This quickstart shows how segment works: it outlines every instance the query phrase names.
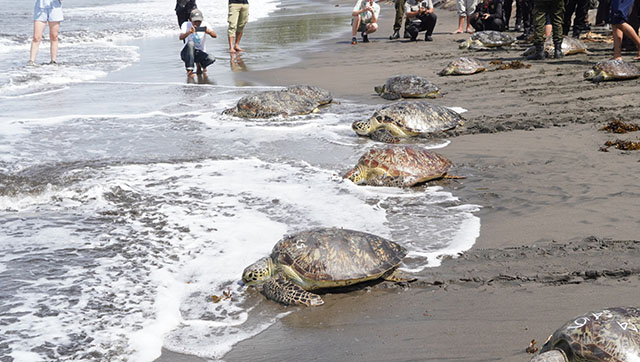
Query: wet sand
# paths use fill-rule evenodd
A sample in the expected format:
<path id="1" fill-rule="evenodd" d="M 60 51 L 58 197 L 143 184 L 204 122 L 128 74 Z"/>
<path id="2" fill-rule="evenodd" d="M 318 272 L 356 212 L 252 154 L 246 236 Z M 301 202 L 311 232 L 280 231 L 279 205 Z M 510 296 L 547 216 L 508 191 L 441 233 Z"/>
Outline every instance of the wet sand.
<path id="1" fill-rule="evenodd" d="M 395 74 L 422 75 L 440 86 L 444 95 L 432 103 L 467 108 L 465 126 L 448 134 L 451 144 L 439 151 L 456 163 L 453 173 L 467 178 L 439 183 L 466 203 L 481 205 L 481 234 L 473 248 L 457 258 L 446 258 L 440 267 L 424 270 L 409 287 L 383 283 L 354 292 L 325 294 L 326 305 L 316 308 L 284 307 L 271 302 L 264 305 L 274 312 L 295 311 L 259 335 L 238 344 L 223 359 L 229 361 L 528 361 L 531 356 L 524 351 L 533 338 L 541 345 L 553 330 L 577 314 L 612 306 L 637 305 L 640 285 L 640 240 L 640 197 L 637 175 L 640 167 L 640 151 L 598 150 L 608 139 L 638 139 L 640 132 L 615 136 L 598 130 L 612 117 L 640 123 L 640 80 L 594 84 L 583 80 L 582 75 L 594 62 L 611 57 L 611 44 L 589 43 L 590 54 L 571 55 L 563 59 L 529 62 L 531 68 L 495 71 L 460 77 L 441 77 L 436 74 L 454 57 L 468 55 L 484 61 L 520 59 L 524 46 L 492 52 L 463 52 L 456 41 L 468 38 L 466 34 L 450 35 L 457 25 L 456 13 L 440 9 L 433 42 L 389 41 L 394 13 L 391 4 L 383 3 L 379 32 L 370 35 L 371 43 L 351 46 L 348 28 L 342 37 L 323 42 L 315 50 L 302 55 L 303 61 L 280 69 L 237 74 L 238 79 L 265 85 L 311 84 L 331 90 L 338 99 L 381 105 L 391 103 L 373 94 L 373 88 Z M 162 360 L 188 360 L 192 358 L 165 353 Z M 352 4 L 340 0 L 337 4 L 349 14 Z M 623 54 L 630 62 L 633 52 Z"/>

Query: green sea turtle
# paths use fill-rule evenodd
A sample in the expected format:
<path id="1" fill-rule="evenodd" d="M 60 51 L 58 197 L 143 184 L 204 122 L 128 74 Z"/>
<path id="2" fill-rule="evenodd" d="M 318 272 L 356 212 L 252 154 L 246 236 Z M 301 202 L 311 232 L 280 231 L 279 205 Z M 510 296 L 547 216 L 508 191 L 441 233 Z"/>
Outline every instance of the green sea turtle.
<path id="1" fill-rule="evenodd" d="M 432 180 L 444 177 L 452 165 L 451 161 L 439 154 L 416 147 L 408 146 L 386 146 L 388 147 L 372 148 L 360 158 L 356 166 L 345 174 L 344 177 L 359 185 L 384 186 L 409 187 Z"/>
<path id="2" fill-rule="evenodd" d="M 476 32 L 466 41 L 460 44 L 460 49 L 479 50 L 487 50 L 496 49 L 502 47 L 508 47 L 517 40 L 514 37 L 506 33 L 492 30 L 482 31 Z"/>
<path id="3" fill-rule="evenodd" d="M 572 37 L 564 36 L 563 39 L 561 48 L 563 55 L 569 55 L 581 53 L 587 53 L 587 48 L 585 44 L 580 40 Z M 544 45 L 544 51 L 546 57 L 552 57 L 555 48 L 553 43 L 553 39 L 550 37 L 545 40 Z M 535 46 L 532 46 L 525 50 L 525 51 L 522 55 L 526 57 L 535 53 Z"/>
<path id="4" fill-rule="evenodd" d="M 262 258 L 244 270 L 242 278 L 243 283 L 251 286 L 262 287 L 263 294 L 269 299 L 285 304 L 300 304 L 310 306 L 316 306 L 325 303 L 320 296 L 310 292 L 314 290 L 347 286 L 380 278 L 395 281 L 407 281 L 395 270 L 407 253 L 406 249 L 399 244 L 375 235 L 363 232 L 338 228 L 318 228 L 286 236 L 276 243 L 269 257 Z"/>
<path id="5" fill-rule="evenodd" d="M 352 124 L 352 128 L 359 136 L 369 136 L 375 140 L 388 143 L 398 143 L 401 137 L 405 138 L 410 137 L 421 136 L 433 133 L 452 129 L 463 124 L 464 119 L 456 112 L 445 107 L 437 105 L 433 105 L 423 101 L 410 102 L 406 101 L 402 101 L 380 108 L 367 120 L 356 121 Z"/>
<path id="6" fill-rule="evenodd" d="M 235 107 L 225 110 L 223 114 L 244 118 L 267 118 L 280 116 L 284 117 L 307 114 L 316 111 L 319 106 L 332 102 L 332 97 L 331 93 L 325 90 L 314 86 L 302 85 L 294 85 L 281 90 L 273 91 L 266 91 L 248 95 L 240 99 Z"/>
<path id="7" fill-rule="evenodd" d="M 397 75 L 388 79 L 383 85 L 374 87 L 375 92 L 379 94 L 383 98 L 389 100 L 396 100 L 402 98 L 436 98 L 440 96 L 440 89 L 430 81 L 422 77 L 413 75 Z"/>
<path id="8" fill-rule="evenodd" d="M 463 57 L 459 57 L 449 62 L 447 66 L 438 74 L 442 76 L 453 75 L 469 75 L 481 72 L 486 71 L 486 69 L 477 59 L 473 58 Z"/>
<path id="9" fill-rule="evenodd" d="M 589 70 L 584 73 L 584 79 L 595 82 L 634 79 L 640 77 L 640 70 L 636 65 L 619 60 L 607 60 L 599 62 L 593 66 L 593 69 Z"/>
<path id="10" fill-rule="evenodd" d="M 614 362 L 629 362 L 640 361 L 640 308 L 632 307 L 618 307 L 589 313 L 576 317 L 554 332 L 542 348 L 540 354 L 534 357 L 530 362 L 585 362 L 589 361 Z"/>

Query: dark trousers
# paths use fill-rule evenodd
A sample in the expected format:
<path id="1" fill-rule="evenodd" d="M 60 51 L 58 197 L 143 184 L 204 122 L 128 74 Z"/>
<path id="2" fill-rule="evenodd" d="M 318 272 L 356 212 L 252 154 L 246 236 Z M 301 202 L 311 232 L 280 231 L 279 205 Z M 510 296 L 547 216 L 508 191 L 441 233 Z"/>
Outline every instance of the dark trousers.
<path id="1" fill-rule="evenodd" d="M 597 8 L 596 18 L 595 23 L 596 21 L 596 25 L 602 25 L 609 22 L 610 4 L 610 0 L 599 0 L 598 9 Z"/>
<path id="2" fill-rule="evenodd" d="M 563 34 L 568 35 L 571 24 L 571 19 L 575 11 L 575 17 L 573 23 L 573 37 L 579 37 L 580 32 L 586 29 L 586 18 L 589 8 L 589 0 L 566 0 L 565 5 L 565 10 L 563 26 Z"/>
<path id="3" fill-rule="evenodd" d="M 536 0 L 534 4 L 534 44 L 539 45 L 543 44 L 545 40 L 545 27 L 547 14 L 549 15 L 553 29 L 552 35 L 554 44 L 562 42 L 562 38 L 564 15 L 564 0 Z"/>
<path id="4" fill-rule="evenodd" d="M 425 14 L 418 16 L 411 24 L 408 29 L 412 41 L 416 40 L 419 32 L 427 30 L 425 36 L 431 36 L 436 25 L 437 17 L 434 12 L 433 13 Z"/>
<path id="5" fill-rule="evenodd" d="M 533 31 L 533 12 L 534 4 L 533 0 L 517 0 L 520 2 L 521 8 L 523 26 L 526 34 Z"/>
<path id="6" fill-rule="evenodd" d="M 508 28 L 510 19 L 511 18 L 512 10 L 513 0 L 505 0 L 503 6 L 504 21 L 504 25 L 507 29 Z"/>
<path id="7" fill-rule="evenodd" d="M 404 14 L 404 9 L 405 1 L 407 0 L 395 0 L 395 21 L 393 26 L 393 30 L 395 31 L 399 31 L 400 30 L 402 26 L 402 22 Z M 405 32 L 407 29 L 407 25 L 405 22 Z"/>
<path id="8" fill-rule="evenodd" d="M 186 70 L 193 70 L 195 63 L 199 64 L 202 68 L 206 68 L 215 62 L 215 58 L 207 53 L 203 51 L 196 49 L 193 41 L 191 41 L 186 44 L 181 52 L 181 59 L 184 61 Z"/>
<path id="9" fill-rule="evenodd" d="M 470 23 L 476 31 L 493 30 L 500 31 L 504 31 L 504 23 L 502 19 L 496 18 L 482 19 L 480 14 L 476 19 L 475 13 L 470 16 Z"/>

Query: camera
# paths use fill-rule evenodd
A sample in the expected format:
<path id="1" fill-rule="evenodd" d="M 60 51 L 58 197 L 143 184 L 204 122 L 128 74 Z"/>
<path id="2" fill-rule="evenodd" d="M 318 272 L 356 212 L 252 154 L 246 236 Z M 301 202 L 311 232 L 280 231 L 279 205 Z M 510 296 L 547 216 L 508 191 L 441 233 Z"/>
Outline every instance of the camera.
<path id="1" fill-rule="evenodd" d="M 195 27 L 196 32 L 206 32 L 207 27 L 205 26 L 198 26 L 200 27 Z"/>

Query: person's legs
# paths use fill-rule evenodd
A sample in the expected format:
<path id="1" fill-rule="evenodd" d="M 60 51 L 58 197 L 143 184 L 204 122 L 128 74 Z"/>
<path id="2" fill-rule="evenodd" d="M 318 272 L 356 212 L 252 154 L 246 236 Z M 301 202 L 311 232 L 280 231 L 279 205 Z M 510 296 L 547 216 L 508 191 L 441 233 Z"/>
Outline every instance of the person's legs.
<path id="1" fill-rule="evenodd" d="M 193 41 L 188 41 L 181 52 L 181 59 L 184 61 L 188 76 L 191 77 L 193 76 L 193 72 L 195 60 L 195 45 Z"/>
<path id="2" fill-rule="evenodd" d="M 235 38 L 237 30 L 238 21 L 240 14 L 240 8 L 241 7 L 237 6 L 242 4 L 229 4 L 228 9 L 228 33 L 229 53 L 236 53 L 235 46 Z"/>
<path id="3" fill-rule="evenodd" d="M 564 8 L 564 0 L 554 0 L 549 3 L 549 9 L 547 10 L 550 15 L 550 17 L 552 28 L 552 35 L 554 44 L 561 44 L 563 37 L 563 26 L 565 9 Z"/>
<path id="4" fill-rule="evenodd" d="M 470 22 L 473 28 L 477 31 L 483 31 L 484 29 L 484 25 L 482 21 L 483 20 L 478 17 L 476 19 L 475 14 L 470 17 Z"/>
<path id="5" fill-rule="evenodd" d="M 50 20 L 49 24 L 50 36 L 50 52 L 51 62 L 55 64 L 57 56 L 58 50 L 58 37 L 60 25 L 60 22 L 51 22 Z"/>
<path id="6" fill-rule="evenodd" d="M 378 28 L 378 24 L 376 23 L 369 23 L 371 24 L 367 24 L 366 29 L 366 33 L 369 34 L 374 33 Z"/>
<path id="7" fill-rule="evenodd" d="M 360 14 L 352 17 L 352 37 L 355 37 L 360 26 L 361 18 Z"/>
<path id="8" fill-rule="evenodd" d="M 203 51 L 201 51 L 197 49 L 195 49 L 194 54 L 194 62 L 196 63 L 197 67 L 197 73 L 199 74 L 204 73 L 206 72 L 206 68 L 215 62 L 215 57 L 214 57 Z"/>
<path id="9" fill-rule="evenodd" d="M 589 0 L 577 0 L 576 8 L 575 13 L 575 18 L 573 24 L 573 29 L 572 36 L 575 38 L 579 38 L 580 33 L 587 29 L 587 22 L 589 7 L 590 3 Z M 564 30 L 568 32 L 568 28 Z M 565 13 L 568 11 L 565 9 Z"/>
<path id="10" fill-rule="evenodd" d="M 504 3 L 503 9 L 504 17 L 504 22 L 500 19 L 498 19 L 502 25 L 499 26 L 504 27 L 503 30 L 499 30 L 502 31 L 506 29 L 507 31 L 512 12 L 512 10 L 513 0 L 505 0 Z"/>
<path id="11" fill-rule="evenodd" d="M 458 22 L 458 28 L 451 34 L 455 34 L 462 33 L 466 15 L 467 10 L 465 4 L 466 6 L 466 0 L 457 0 L 456 3 L 456 9 L 459 17 Z"/>
<path id="12" fill-rule="evenodd" d="M 244 28 L 248 21 L 249 13 L 249 4 L 242 4 L 239 14 L 237 27 L 236 28 L 235 39 L 235 43 L 234 47 L 236 51 L 244 51 L 239 45 L 240 41 L 242 37 Z"/>
<path id="13" fill-rule="evenodd" d="M 627 22 L 620 24 L 612 24 L 613 29 L 614 49 L 614 56 L 610 59 L 621 59 L 621 55 L 622 41 L 623 35 L 629 37 L 637 47 L 638 53 L 636 57 L 634 57 L 635 61 L 640 59 L 640 38 L 633 28 Z"/>
<path id="14" fill-rule="evenodd" d="M 34 21 L 34 26 L 33 37 L 31 45 L 30 54 L 30 62 L 35 62 L 36 57 L 38 52 L 39 45 L 42 38 L 42 35 L 46 26 L 46 22 L 38 21 Z"/>
<path id="15" fill-rule="evenodd" d="M 576 0 L 566 0 L 565 3 L 565 12 L 563 22 L 563 33 L 564 35 L 568 35 L 568 34 L 571 24 L 572 17 L 575 10 L 576 10 L 577 2 Z M 576 15 L 576 20 L 577 18 L 577 13 Z"/>
<path id="16" fill-rule="evenodd" d="M 405 0 L 395 0 L 395 21 L 393 27 L 394 33 L 399 31 L 401 29 L 403 17 L 404 17 L 404 10 Z"/>
<path id="17" fill-rule="evenodd" d="M 437 17 L 435 13 L 430 13 L 428 14 L 422 18 L 422 28 L 426 31 L 425 36 L 425 40 L 430 40 L 431 37 L 437 21 Z"/>

